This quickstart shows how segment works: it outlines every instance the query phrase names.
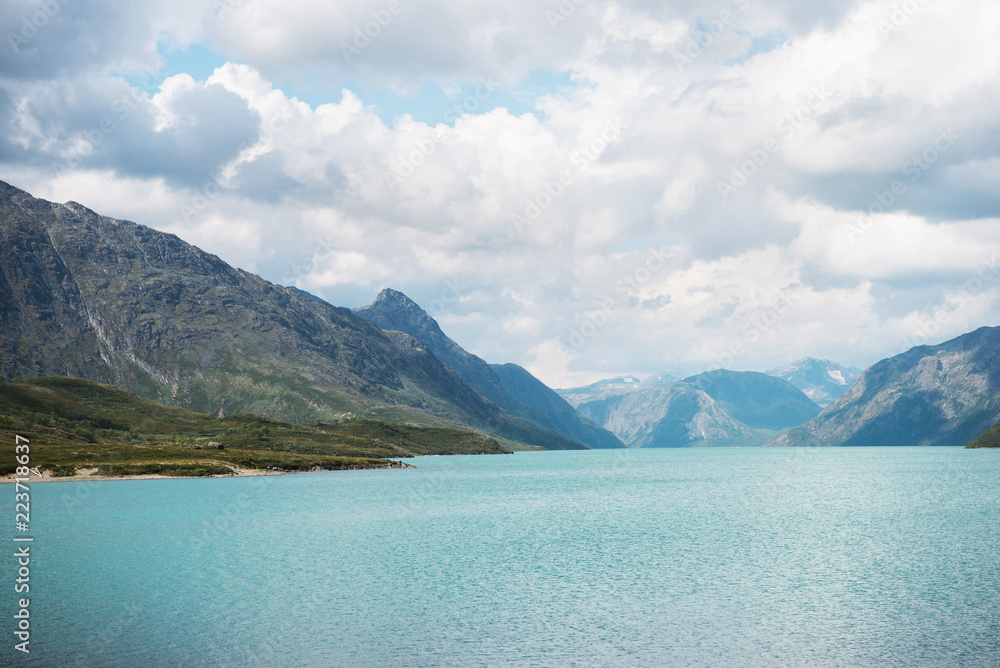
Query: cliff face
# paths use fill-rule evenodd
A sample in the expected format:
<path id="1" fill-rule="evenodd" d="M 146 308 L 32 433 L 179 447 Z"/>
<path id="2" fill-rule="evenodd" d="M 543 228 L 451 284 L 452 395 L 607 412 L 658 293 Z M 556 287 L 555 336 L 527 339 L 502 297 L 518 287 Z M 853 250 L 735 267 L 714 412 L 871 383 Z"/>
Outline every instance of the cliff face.
<path id="1" fill-rule="evenodd" d="M 964 445 L 1000 420 L 1000 328 L 982 328 L 937 346 L 921 346 L 878 363 L 863 372 L 850 389 L 813 420 L 767 443 L 774 446 Z"/>
<path id="2" fill-rule="evenodd" d="M 245 411 L 299 421 L 334 418 L 346 412 L 377 411 L 381 416 L 426 421 L 446 419 L 533 444 L 540 440 L 553 447 L 581 447 L 522 422 L 481 397 L 423 347 L 388 335 L 363 318 L 235 268 L 175 237 L 134 223 L 101 216 L 77 203 L 57 204 L 37 199 L 0 181 L 0 379 L 49 375 L 77 376 L 116 385 L 144 397 L 206 413 Z"/>

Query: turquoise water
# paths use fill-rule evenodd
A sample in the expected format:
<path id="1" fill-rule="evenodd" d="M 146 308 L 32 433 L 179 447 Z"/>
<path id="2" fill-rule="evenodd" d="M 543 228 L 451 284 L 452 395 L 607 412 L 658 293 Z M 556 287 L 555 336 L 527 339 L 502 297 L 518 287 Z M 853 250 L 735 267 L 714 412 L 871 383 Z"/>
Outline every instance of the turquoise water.
<path id="1" fill-rule="evenodd" d="M 417 459 L 417 470 L 338 472 L 262 478 L 51 483 L 32 486 L 33 536 L 31 665 L 70 666 L 1000 666 L 1000 453 L 938 448 L 724 449 L 567 452 Z M 3 614 L 8 621 L 15 596 L 4 585 Z M 8 643 L 0 657 L 9 664 L 15 655 Z"/>

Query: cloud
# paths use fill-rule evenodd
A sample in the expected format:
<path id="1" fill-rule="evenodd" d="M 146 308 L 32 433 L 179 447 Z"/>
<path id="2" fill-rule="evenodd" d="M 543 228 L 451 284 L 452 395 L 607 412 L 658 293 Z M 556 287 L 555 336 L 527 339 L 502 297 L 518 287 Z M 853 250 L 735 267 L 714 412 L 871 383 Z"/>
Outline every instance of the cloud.
<path id="1" fill-rule="evenodd" d="M 184 73 L 161 80 L 152 96 L 117 78 L 89 78 L 34 83 L 5 90 L 16 108 L 7 124 L 11 133 L 6 139 L 24 146 L 25 161 L 37 166 L 47 166 L 53 177 L 70 170 L 113 170 L 125 177 L 163 177 L 178 184 L 201 185 L 237 156 L 244 146 L 258 141 L 260 118 L 239 96 L 213 84 L 199 84 Z"/>
<path id="2" fill-rule="evenodd" d="M 60 9 L 92 38 L 106 33 L 90 23 L 103 15 L 116 29 L 134 28 L 126 39 L 86 55 L 78 38 L 39 42 L 32 58 L 0 71 L 0 174 L 16 176 L 16 185 L 55 200 L 76 199 L 101 211 L 167 229 L 271 280 L 305 288 L 344 306 L 361 306 L 385 286 L 401 289 L 437 316 L 448 334 L 491 362 L 518 361 L 555 386 L 671 368 L 693 373 L 717 364 L 760 370 L 811 354 L 863 366 L 900 351 L 918 336 L 941 338 L 995 322 L 1000 310 L 995 278 L 968 285 L 1000 250 L 998 211 L 1000 47 L 985 37 L 1000 30 L 1000 8 L 968 0 L 941 9 L 924 2 L 908 13 L 891 1 L 830 2 L 808 8 L 792 0 L 658 3 L 637 1 L 539 4 L 519 2 L 471 8 L 451 0 L 422 3 L 313 3 L 233 2 L 183 13 L 162 2 L 123 12 L 107 3 Z M 474 102 L 426 123 L 406 114 L 387 122 L 362 91 L 389 86 L 403 99 L 429 82 Z M 202 83 L 180 71 L 141 80 L 114 67 L 156 67 L 165 45 L 204 44 L 230 60 Z M 557 73 L 532 80 L 571 82 L 538 89 L 527 113 L 513 113 L 495 102 L 532 72 Z M 294 90 L 305 82 L 324 90 L 324 104 L 307 104 Z M 3 13 L 5 25 L 16 25 L 23 3 Z M 363 49 L 352 42 L 358 30 L 372 33 Z M 346 58 L 342 42 L 359 50 Z"/>
<path id="3" fill-rule="evenodd" d="M 117 0 L 91 0 L 85 3 L 68 0 L 6 0 L 0 10 L 0 35 L 4 36 L 0 49 L 0 77 L 22 81 L 43 80 L 84 72 L 132 71 L 157 70 L 161 62 L 157 47 L 158 41 L 164 39 L 177 44 L 188 43 L 201 35 L 206 3 L 190 0 L 139 2 L 121 2 Z"/>

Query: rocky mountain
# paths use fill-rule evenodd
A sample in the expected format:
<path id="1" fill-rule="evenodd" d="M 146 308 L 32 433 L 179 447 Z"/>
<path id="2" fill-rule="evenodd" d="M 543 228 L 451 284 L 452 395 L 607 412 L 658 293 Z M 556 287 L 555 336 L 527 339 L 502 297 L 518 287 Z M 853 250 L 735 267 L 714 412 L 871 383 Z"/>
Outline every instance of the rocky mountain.
<path id="1" fill-rule="evenodd" d="M 588 385 L 572 388 L 554 390 L 572 406 L 577 407 L 583 403 L 625 394 L 637 390 L 642 382 L 634 376 L 623 376 L 602 380 Z"/>
<path id="2" fill-rule="evenodd" d="M 809 398 L 822 407 L 828 406 L 849 388 L 863 370 L 853 367 L 845 367 L 830 361 L 806 358 L 791 364 L 764 372 L 770 375 L 784 379 L 805 393 Z"/>
<path id="3" fill-rule="evenodd" d="M 0 380 L 51 375 L 74 376 L 111 384 L 156 401 L 210 414 L 244 411 L 300 422 L 336 418 L 348 413 L 399 422 L 427 424 L 458 423 L 515 441 L 550 448 L 581 448 L 579 442 L 542 430 L 505 412 L 473 390 L 414 338 L 400 332 L 386 333 L 364 318 L 239 270 L 175 237 L 131 222 L 101 216 L 75 202 L 56 204 L 35 198 L 0 181 Z"/>
<path id="4" fill-rule="evenodd" d="M 897 356 L 881 361 L 863 372 L 850 389 L 814 419 L 767 443 L 772 446 L 833 446 L 964 445 L 1000 421 L 1000 328 L 985 327 L 937 346 L 919 346 Z"/>
<path id="5" fill-rule="evenodd" d="M 644 389 L 646 388 L 678 381 L 679 377 L 670 372 L 660 372 L 647 377 L 641 381 L 638 387 Z"/>
<path id="6" fill-rule="evenodd" d="M 649 376 L 642 380 L 630 375 L 606 379 L 584 386 L 554 390 L 573 406 L 622 395 L 660 385 L 672 383 L 678 381 L 678 377 L 669 372 L 663 372 Z"/>
<path id="7" fill-rule="evenodd" d="M 443 332 L 437 322 L 418 305 L 402 293 L 391 289 L 383 289 L 371 305 L 355 310 L 356 314 L 372 322 L 383 330 L 403 332 L 417 340 L 475 390 L 502 409 L 539 427 L 594 448 L 625 447 L 614 435 L 579 415 L 574 409 L 525 370 L 504 369 L 500 371 L 507 382 L 503 382 L 496 369 L 477 356 L 466 351 Z"/>
<path id="8" fill-rule="evenodd" d="M 506 391 L 512 396 L 546 416 L 561 434 L 574 438 L 594 448 L 624 448 L 624 444 L 617 436 L 583 416 L 552 389 L 547 386 L 519 365 L 509 363 L 501 365 L 490 365 Z"/>
<path id="9" fill-rule="evenodd" d="M 788 382 L 762 373 L 719 370 L 704 373 L 672 383 L 663 383 L 628 393 L 604 397 L 579 405 L 578 410 L 617 435 L 630 447 L 752 446 L 761 445 L 780 431 L 803 423 L 819 414 L 820 408 Z"/>
<path id="10" fill-rule="evenodd" d="M 719 404 L 731 416 L 750 427 L 771 430 L 781 430 L 799 425 L 816 416 L 820 411 L 819 407 L 799 390 L 786 381 L 759 372 L 739 372 L 723 370 L 715 370 L 689 377 L 681 382 L 704 392 Z"/>

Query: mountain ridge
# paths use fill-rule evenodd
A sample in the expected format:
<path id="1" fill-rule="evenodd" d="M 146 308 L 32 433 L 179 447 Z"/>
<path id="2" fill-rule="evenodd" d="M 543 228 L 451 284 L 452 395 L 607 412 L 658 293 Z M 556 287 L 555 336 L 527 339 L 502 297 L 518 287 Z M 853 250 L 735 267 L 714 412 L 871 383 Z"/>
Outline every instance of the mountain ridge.
<path id="1" fill-rule="evenodd" d="M 555 391 L 574 407 L 586 402 L 632 392 L 641 386 L 641 381 L 634 376 L 628 375 L 605 379 L 583 386 L 570 388 L 556 389 Z"/>
<path id="2" fill-rule="evenodd" d="M 611 430 L 630 447 L 677 447 L 754 446 L 761 445 L 783 429 L 795 426 L 817 415 L 821 409 L 787 381 L 760 373 L 718 370 L 690 376 L 672 383 L 660 383 L 630 392 L 615 394 L 580 404 L 578 409 L 593 420 Z"/>
<path id="3" fill-rule="evenodd" d="M 768 446 L 964 445 L 990 428 L 1000 419 L 1000 327 L 983 327 L 935 346 L 919 346 L 877 363 L 863 372 L 850 389 L 814 419 L 770 441 Z"/>
<path id="4" fill-rule="evenodd" d="M 622 448 L 626 445 L 615 435 L 582 415 L 556 392 L 547 386 L 522 367 L 512 363 L 498 365 L 490 365 L 499 378 L 502 385 L 511 395 L 542 412 L 560 432 L 577 439 L 593 448 L 601 449 Z"/>
<path id="5" fill-rule="evenodd" d="M 390 336 L 352 311 L 309 298 L 236 268 L 172 235 L 145 226 L 100 215 L 77 203 L 52 204 L 0 181 L 0 380 L 48 375 L 74 376 L 115 385 L 145 398 L 210 414 L 236 410 L 300 422 L 357 412 L 392 421 L 464 425 L 522 443 L 558 448 L 576 448 L 581 446 L 514 417 L 483 398 L 428 351 L 404 335 Z"/>
<path id="6" fill-rule="evenodd" d="M 786 380 L 802 391 L 812 400 L 824 408 L 832 403 L 850 387 L 863 370 L 853 367 L 846 367 L 831 361 L 807 357 L 787 365 L 765 371 L 766 374 Z"/>
<path id="7" fill-rule="evenodd" d="M 625 446 L 615 436 L 582 416 L 554 392 L 522 368 L 504 368 L 505 365 L 490 365 L 477 356 L 465 350 L 443 332 L 436 320 L 402 292 L 385 287 L 370 305 L 355 310 L 356 314 L 371 321 L 383 330 L 403 332 L 419 341 L 472 388 L 504 410 L 541 428 L 574 440 L 588 447 L 605 448 L 620 448 Z"/>

